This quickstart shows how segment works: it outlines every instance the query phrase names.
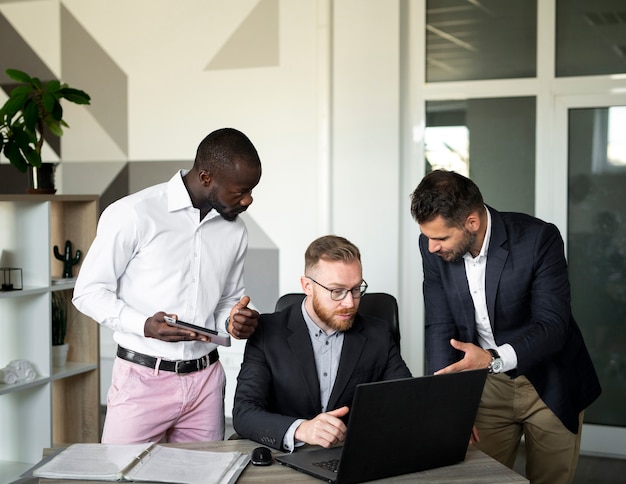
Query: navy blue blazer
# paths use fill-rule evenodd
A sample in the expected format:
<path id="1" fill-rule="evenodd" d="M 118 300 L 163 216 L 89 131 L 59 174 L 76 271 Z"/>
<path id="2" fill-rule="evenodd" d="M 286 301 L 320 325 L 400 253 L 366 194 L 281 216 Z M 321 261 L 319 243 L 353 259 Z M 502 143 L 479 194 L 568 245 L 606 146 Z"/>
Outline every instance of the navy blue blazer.
<path id="1" fill-rule="evenodd" d="M 233 426 L 238 435 L 281 450 L 283 437 L 293 422 L 298 419 L 312 419 L 321 412 L 320 389 L 311 340 L 299 303 L 273 314 L 262 314 L 255 332 L 247 342 L 234 399 Z M 388 323 L 380 319 L 357 314 L 352 328 L 345 332 L 341 356 L 335 383 L 327 407 L 327 412 L 351 404 L 357 384 L 400 378 L 411 377 L 410 372 L 400 355 L 389 328 Z"/>
<path id="2" fill-rule="evenodd" d="M 488 206 L 492 219 L 492 227 L 487 256 L 485 287 L 489 317 L 497 346 L 508 342 L 514 349 L 518 359 L 518 369 L 506 373 L 513 378 L 523 374 L 533 384 L 541 398 L 570 431 L 578 433 L 578 414 L 598 397 L 601 391 L 599 382 L 579 328 L 571 312 L 569 279 L 563 241 L 556 226 L 525 214 L 499 212 Z M 428 239 L 420 234 L 420 248 L 424 269 L 425 337 L 428 371 L 432 373 L 459 360 L 463 355 L 449 345 L 450 338 L 478 344 L 473 302 L 469 290 L 463 259 L 450 263 L 428 251 Z"/>

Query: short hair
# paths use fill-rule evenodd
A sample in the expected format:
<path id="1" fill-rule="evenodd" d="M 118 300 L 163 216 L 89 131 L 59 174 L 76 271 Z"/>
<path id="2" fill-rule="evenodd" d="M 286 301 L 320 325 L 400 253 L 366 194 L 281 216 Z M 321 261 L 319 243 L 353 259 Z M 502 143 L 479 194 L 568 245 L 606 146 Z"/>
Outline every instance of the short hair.
<path id="1" fill-rule="evenodd" d="M 204 138 L 198 146 L 194 163 L 194 168 L 199 171 L 203 169 L 213 174 L 218 173 L 227 168 L 231 168 L 236 161 L 240 161 L 253 166 L 260 166 L 260 159 L 256 149 L 248 137 L 243 133 L 233 128 L 222 128 L 212 132 Z"/>
<path id="2" fill-rule="evenodd" d="M 357 247 L 345 238 L 333 235 L 326 235 L 314 240 L 308 247 L 305 252 L 305 272 L 310 269 L 316 266 L 320 260 L 329 261 L 337 261 L 349 263 L 356 260 L 361 261 L 360 251 Z"/>
<path id="3" fill-rule="evenodd" d="M 477 185 L 471 180 L 453 171 L 441 170 L 435 170 L 425 176 L 412 194 L 410 211 L 413 217 L 419 224 L 431 221 L 439 216 L 443 218 L 449 226 L 463 227 L 468 216 L 475 211 L 482 213 L 485 209 L 482 195 Z"/>

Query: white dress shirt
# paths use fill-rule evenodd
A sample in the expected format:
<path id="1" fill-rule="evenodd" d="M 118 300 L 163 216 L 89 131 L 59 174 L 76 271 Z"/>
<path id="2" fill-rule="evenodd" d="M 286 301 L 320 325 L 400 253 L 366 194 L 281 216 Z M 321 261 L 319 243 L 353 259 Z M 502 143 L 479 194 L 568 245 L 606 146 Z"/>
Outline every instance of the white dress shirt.
<path id="1" fill-rule="evenodd" d="M 175 314 L 182 320 L 204 327 L 225 331 L 224 324 L 232 308 L 244 294 L 243 269 L 247 246 L 247 233 L 244 222 L 239 218 L 232 222 L 226 221 L 213 209 L 200 221 L 200 210 L 194 208 L 182 178 L 188 171 L 181 170 L 172 177 L 169 182 L 157 185 L 120 199 L 106 208 L 99 220 L 96 237 L 83 262 L 75 285 L 73 302 L 78 309 L 103 325 L 114 330 L 114 341 L 128 349 L 169 360 L 196 359 L 215 349 L 215 344 L 196 341 L 171 343 L 143 336 L 145 320 L 159 311 Z"/>
<path id="2" fill-rule="evenodd" d="M 485 277 L 487 262 L 487 255 L 491 233 L 491 215 L 487 208 L 487 229 L 480 253 L 475 258 L 468 252 L 463 256 L 465 264 L 466 275 L 475 310 L 475 318 L 479 344 L 483 349 L 496 348 L 503 363 L 503 372 L 517 368 L 517 356 L 512 346 L 507 343 L 500 346 L 496 345 L 488 313 L 486 301 L 485 282 Z"/>

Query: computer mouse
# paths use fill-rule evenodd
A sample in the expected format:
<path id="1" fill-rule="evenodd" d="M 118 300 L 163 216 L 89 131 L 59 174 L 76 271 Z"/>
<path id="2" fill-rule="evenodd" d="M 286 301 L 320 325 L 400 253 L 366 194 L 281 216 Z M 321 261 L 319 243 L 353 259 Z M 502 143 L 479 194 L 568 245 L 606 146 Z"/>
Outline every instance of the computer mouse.
<path id="1" fill-rule="evenodd" d="M 273 461 L 272 456 L 271 450 L 269 448 L 261 446 L 256 448 L 252 451 L 251 457 L 251 461 L 253 465 L 260 466 L 264 466 L 271 465 Z"/>

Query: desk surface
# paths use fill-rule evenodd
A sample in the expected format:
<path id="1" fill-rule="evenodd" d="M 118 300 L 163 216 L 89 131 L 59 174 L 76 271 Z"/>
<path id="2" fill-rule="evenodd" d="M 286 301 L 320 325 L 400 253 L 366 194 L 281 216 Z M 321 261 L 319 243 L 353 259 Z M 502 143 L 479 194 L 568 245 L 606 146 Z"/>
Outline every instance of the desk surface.
<path id="1" fill-rule="evenodd" d="M 371 482 L 414 483 L 418 482 L 435 484 L 440 483 L 467 482 L 494 483 L 529 483 L 526 479 L 470 445 L 464 462 L 454 465 L 380 480 Z M 274 462 L 272 465 L 263 467 L 249 464 L 238 479 L 237 484 L 278 482 L 298 483 L 302 482 L 317 483 L 324 482 Z M 260 444 L 247 440 L 229 440 L 225 441 L 174 444 L 178 447 L 198 450 L 250 452 Z M 57 480 L 41 479 L 40 483 L 60 483 L 75 484 L 80 481 L 72 480 L 63 481 Z M 44 449 L 44 457 L 50 453 L 52 449 Z M 101 481 L 85 481 L 91 484 L 95 484 Z M 273 452 L 275 456 L 279 452 Z"/>

